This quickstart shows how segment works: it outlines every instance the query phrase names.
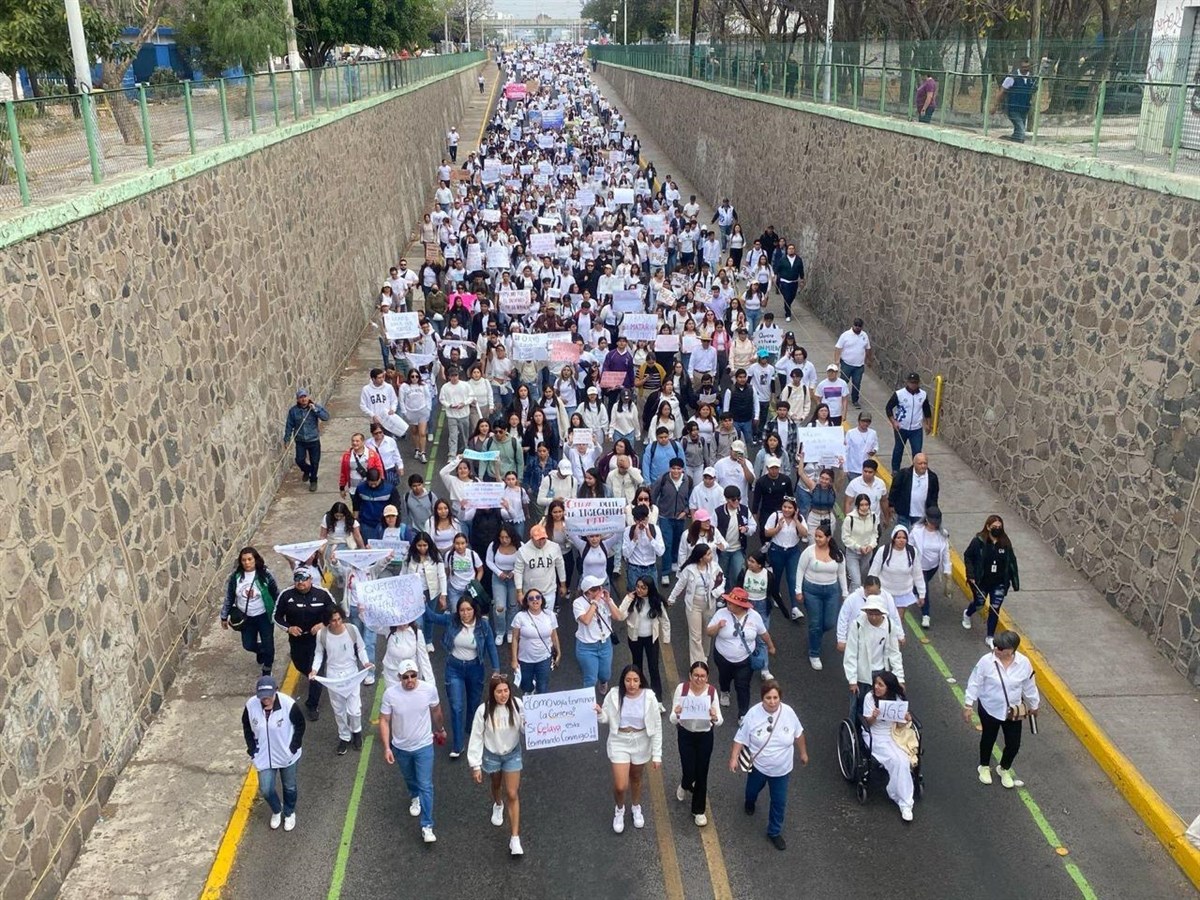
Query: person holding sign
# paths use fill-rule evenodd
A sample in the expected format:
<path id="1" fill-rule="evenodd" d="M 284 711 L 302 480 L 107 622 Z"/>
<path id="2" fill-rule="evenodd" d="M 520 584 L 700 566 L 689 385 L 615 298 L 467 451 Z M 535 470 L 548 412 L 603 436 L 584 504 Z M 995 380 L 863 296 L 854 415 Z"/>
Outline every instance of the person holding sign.
<path id="1" fill-rule="evenodd" d="M 645 681 L 639 669 L 633 665 L 628 665 L 622 670 L 619 684 L 605 695 L 603 705 L 595 704 L 600 723 L 610 726 L 606 750 L 612 766 L 614 806 L 613 830 L 620 835 L 625 829 L 625 802 L 628 795 L 634 828 L 641 829 L 645 824 L 641 801 L 644 768 L 648 762 L 656 769 L 661 768 L 662 748 L 662 728 L 660 715 L 656 708 L 657 700 L 652 690 L 645 686 Z"/>
<path id="2" fill-rule="evenodd" d="M 521 739 L 524 728 L 524 719 L 521 700 L 513 696 L 507 677 L 495 672 L 489 679 L 486 699 L 475 712 L 467 754 L 475 784 L 483 784 L 483 774 L 488 774 L 493 802 L 491 823 L 500 828 L 507 807 L 511 832 L 509 843 L 510 855 L 514 857 L 523 855 L 519 832 L 520 807 L 518 794 L 522 767 Z"/>
<path id="3" fill-rule="evenodd" d="M 335 607 L 331 613 L 328 625 L 317 634 L 311 672 L 307 673 L 310 681 L 315 679 L 324 666 L 324 682 L 327 686 L 338 732 L 337 756 L 345 755 L 351 744 L 357 752 L 362 749 L 362 707 L 358 680 L 343 686 L 330 682 L 349 681 L 360 668 L 373 670 L 375 665 L 368 660 L 364 640 L 356 627 L 343 621 L 342 610 Z"/>
<path id="4" fill-rule="evenodd" d="M 913 769 L 914 761 L 908 750 L 899 743 L 901 733 L 911 732 L 912 717 L 903 686 L 894 672 L 880 671 L 875 674 L 872 686 L 863 703 L 862 720 L 869 730 L 871 755 L 888 773 L 887 795 L 899 807 L 902 820 L 908 822 L 913 821 L 914 794 Z M 883 715 L 886 708 L 888 715 Z"/>
<path id="5" fill-rule="evenodd" d="M 669 721 L 677 726 L 677 738 L 682 774 L 675 796 L 681 802 L 691 799 L 691 810 L 695 824 L 700 827 L 707 825 L 706 809 L 708 772 L 714 743 L 713 728 L 722 724 L 723 720 L 715 689 L 709 682 L 709 668 L 707 662 L 700 660 L 691 663 L 688 681 L 679 685 L 674 694 Z"/>

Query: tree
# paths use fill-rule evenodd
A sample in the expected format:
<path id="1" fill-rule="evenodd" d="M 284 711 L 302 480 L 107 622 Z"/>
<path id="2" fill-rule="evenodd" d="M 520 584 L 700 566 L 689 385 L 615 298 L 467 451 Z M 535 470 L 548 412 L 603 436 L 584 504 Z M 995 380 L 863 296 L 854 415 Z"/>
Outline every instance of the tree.
<path id="1" fill-rule="evenodd" d="M 186 0 L 178 40 L 180 46 L 190 47 L 192 59 L 202 71 L 213 77 L 239 64 L 249 72 L 263 67 L 271 55 L 281 55 L 286 45 L 286 12 L 283 0 Z"/>
<path id="2" fill-rule="evenodd" d="M 114 40 L 102 49 L 92 49 L 93 55 L 101 57 L 101 87 L 109 92 L 107 96 L 112 114 L 125 145 L 140 145 L 143 140 L 139 117 L 122 89 L 123 80 L 126 72 L 146 42 L 155 34 L 168 6 L 168 0 L 90 0 L 85 6 L 91 6 L 95 13 L 112 27 L 118 29 L 124 26 L 137 27 L 137 32 L 131 40 Z"/>
<path id="3" fill-rule="evenodd" d="M 68 87 L 74 90 L 74 78 L 65 10 L 61 0 L 0 0 L 0 71 L 8 72 L 13 80 L 13 94 L 16 95 L 16 72 L 23 67 L 30 77 L 34 95 L 39 96 L 36 74 L 44 72 L 62 72 L 67 79 Z M 117 40 L 118 28 L 89 5 L 83 4 L 81 9 L 86 40 L 94 52 L 102 52 Z"/>

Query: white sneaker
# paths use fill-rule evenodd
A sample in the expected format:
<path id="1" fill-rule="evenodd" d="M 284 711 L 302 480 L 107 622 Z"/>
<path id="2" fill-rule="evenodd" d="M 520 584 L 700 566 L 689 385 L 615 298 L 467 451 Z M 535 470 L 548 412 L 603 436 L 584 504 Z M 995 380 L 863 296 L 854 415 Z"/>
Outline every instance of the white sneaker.
<path id="1" fill-rule="evenodd" d="M 699 827 L 705 827 L 708 823 L 707 817 L 704 813 L 694 815 L 694 820 L 695 824 Z"/>
<path id="2" fill-rule="evenodd" d="M 719 702 L 721 707 L 728 707 L 731 705 L 730 696 L 729 692 L 721 692 Z"/>
<path id="3" fill-rule="evenodd" d="M 277 830 L 280 826 L 282 822 L 282 812 L 278 813 L 273 813 L 270 819 L 270 828 L 273 830 Z"/>
<path id="4" fill-rule="evenodd" d="M 962 616 L 961 622 L 963 629 L 970 630 L 972 626 L 970 616 L 964 612 Z"/>
<path id="5" fill-rule="evenodd" d="M 511 836 L 509 845 L 510 851 L 510 856 L 523 856 L 523 849 L 519 836 Z"/>
<path id="6" fill-rule="evenodd" d="M 762 681 L 773 680 L 774 676 L 772 674 L 769 670 L 764 668 L 760 673 L 760 677 Z"/>
<path id="7" fill-rule="evenodd" d="M 991 771 L 989 766 L 978 766 L 977 768 L 979 781 L 983 784 L 987 785 L 991 785 L 993 782 Z"/>
<path id="8" fill-rule="evenodd" d="M 625 809 L 622 805 L 614 808 L 613 828 L 614 832 L 619 834 L 623 832 L 625 827 L 624 819 L 625 815 Z"/>
<path id="9" fill-rule="evenodd" d="M 815 670 L 820 671 L 823 669 L 823 665 L 822 660 L 818 657 L 810 657 L 809 660 L 811 667 Z"/>
<path id="10" fill-rule="evenodd" d="M 669 585 L 670 581 L 669 576 L 664 574 L 660 578 L 661 585 L 665 586 Z"/>
<path id="11" fill-rule="evenodd" d="M 421 809 L 420 801 L 419 797 L 416 797 L 411 800 L 409 810 L 410 816 L 416 817 L 420 815 Z"/>
<path id="12" fill-rule="evenodd" d="M 293 814 L 284 817 L 283 827 L 285 832 L 291 832 L 296 826 L 296 816 L 294 812 Z"/>
<path id="13" fill-rule="evenodd" d="M 658 708 L 660 715 L 661 715 L 666 713 L 666 709 L 664 705 L 665 704 L 660 703 L 658 704 Z"/>
<path id="14" fill-rule="evenodd" d="M 435 647 L 433 643 L 426 643 L 426 649 L 428 653 L 435 653 Z"/>
<path id="15" fill-rule="evenodd" d="M 495 644 L 498 646 L 502 646 L 504 642 L 505 635 L 503 633 L 495 635 Z"/>
<path id="16" fill-rule="evenodd" d="M 434 843 L 437 839 L 435 835 L 432 827 L 423 827 L 421 829 L 423 841 L 428 844 Z"/>
<path id="17" fill-rule="evenodd" d="M 803 614 L 801 610 L 797 607 L 793 607 L 791 611 L 790 616 L 791 620 L 796 621 L 802 618 Z"/>
<path id="18" fill-rule="evenodd" d="M 631 811 L 634 828 L 640 829 L 644 827 L 645 822 L 641 806 L 637 805 L 632 805 Z"/>
<path id="19" fill-rule="evenodd" d="M 996 771 L 1000 778 L 1002 786 L 1007 789 L 1011 789 L 1024 786 L 1024 782 L 1016 778 L 1011 770 L 1007 770 L 997 765 Z"/>
<path id="20" fill-rule="evenodd" d="M 922 615 L 921 624 L 922 628 L 930 628 L 931 624 L 930 616 L 926 615 Z"/>
<path id="21" fill-rule="evenodd" d="M 985 637 L 985 642 L 986 646 L 990 649 L 994 649 L 994 638 L 990 636 Z"/>
<path id="22" fill-rule="evenodd" d="M 368 675 L 364 680 L 364 685 L 369 686 L 376 684 L 376 679 L 374 675 Z"/>
<path id="23" fill-rule="evenodd" d="M 905 805 L 900 807 L 900 811 L 902 820 L 908 822 L 913 821 L 913 807 L 910 805 Z"/>
<path id="24" fill-rule="evenodd" d="M 677 786 L 676 793 L 677 800 L 681 802 L 685 802 L 689 797 L 689 792 L 685 790 L 682 786 Z"/>
<path id="25" fill-rule="evenodd" d="M 503 804 L 493 804 L 491 818 L 491 823 L 495 826 L 499 827 L 503 825 L 503 820 L 504 808 Z"/>

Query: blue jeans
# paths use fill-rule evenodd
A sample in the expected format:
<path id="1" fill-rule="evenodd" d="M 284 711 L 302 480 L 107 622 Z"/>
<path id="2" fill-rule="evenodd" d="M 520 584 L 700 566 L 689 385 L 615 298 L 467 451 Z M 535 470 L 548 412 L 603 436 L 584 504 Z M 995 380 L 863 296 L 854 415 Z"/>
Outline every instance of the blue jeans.
<path id="1" fill-rule="evenodd" d="M 907 441 L 913 457 L 922 451 L 924 432 L 922 428 L 908 430 L 904 428 L 894 432 L 894 443 L 891 460 L 892 469 L 893 473 L 899 472 L 903 460 L 904 446 Z"/>
<path id="2" fill-rule="evenodd" d="M 357 605 L 351 603 L 350 623 L 354 625 L 359 631 L 364 644 L 365 651 L 369 662 L 375 663 L 376 659 L 376 652 L 377 636 L 375 632 L 367 628 L 360 617 Z"/>
<path id="3" fill-rule="evenodd" d="M 746 310 L 747 326 L 752 336 L 757 329 L 757 328 L 763 314 L 761 307 L 760 309 L 754 310 Z"/>
<path id="4" fill-rule="evenodd" d="M 300 469 L 305 480 L 315 483 L 318 479 L 318 472 L 321 455 L 321 445 L 319 440 L 310 442 L 295 440 L 295 462 Z"/>
<path id="5" fill-rule="evenodd" d="M 653 585 L 656 577 L 656 569 L 654 565 L 646 566 L 634 564 L 626 562 L 625 567 L 626 591 L 632 591 L 638 578 L 645 577 Z"/>
<path id="6" fill-rule="evenodd" d="M 273 667 L 275 650 L 274 635 L 274 623 L 271 615 L 264 613 L 260 615 L 247 617 L 240 633 L 243 648 L 248 652 L 255 652 L 257 662 L 263 669 L 268 671 Z"/>
<path id="7" fill-rule="evenodd" d="M 746 559 L 744 551 L 739 548 L 732 550 L 724 550 L 719 552 L 717 557 L 719 566 L 724 576 L 724 585 L 736 585 L 746 567 Z"/>
<path id="8" fill-rule="evenodd" d="M 928 570 L 923 570 L 923 575 L 926 589 L 924 601 L 921 604 L 921 612 L 924 617 L 930 615 L 931 594 L 930 585 L 932 580 L 936 575 L 939 570 L 936 568 Z"/>
<path id="9" fill-rule="evenodd" d="M 287 767 L 279 769 L 258 769 L 258 777 L 260 793 L 269 805 L 273 814 L 292 815 L 295 811 L 297 796 L 297 762 Z M 283 798 L 281 803 L 276 791 L 276 783 L 277 777 L 281 784 Z"/>
<path id="10" fill-rule="evenodd" d="M 768 553 L 768 560 L 774 576 L 775 583 L 785 607 L 790 610 L 798 605 L 795 598 L 796 590 L 796 568 L 801 551 L 800 545 L 789 548 L 780 548 L 772 544 Z"/>
<path id="11" fill-rule="evenodd" d="M 787 806 L 787 794 L 790 777 L 790 773 L 780 776 L 766 776 L 755 767 L 748 775 L 745 790 L 745 801 L 747 805 L 753 805 L 764 786 L 768 787 L 770 800 L 767 835 L 773 837 L 781 834 Z"/>
<path id="12" fill-rule="evenodd" d="M 680 541 L 688 523 L 686 519 L 676 519 L 665 517 L 660 517 L 658 524 L 662 532 L 665 546 L 665 553 L 661 561 L 660 568 L 663 575 L 668 575 L 676 564 L 677 560 Z"/>
<path id="13" fill-rule="evenodd" d="M 734 426 L 739 438 L 749 446 L 753 441 L 753 420 L 747 421 L 735 421 Z"/>
<path id="14" fill-rule="evenodd" d="M 465 661 L 448 655 L 445 671 L 445 683 L 451 716 L 451 751 L 462 753 L 465 748 L 466 742 L 469 737 L 474 714 L 482 699 L 485 672 L 483 664 L 479 660 Z"/>
<path id="15" fill-rule="evenodd" d="M 835 627 L 837 622 L 841 593 L 839 584 L 818 585 L 804 579 L 802 587 L 806 606 L 809 650 L 810 659 L 819 657 L 824 634 Z"/>
<path id="16" fill-rule="evenodd" d="M 544 693 L 550 692 L 551 659 L 548 658 L 540 662 L 532 663 L 520 662 L 520 686 L 523 694 Z"/>
<path id="17" fill-rule="evenodd" d="M 843 361 L 839 363 L 842 377 L 852 385 L 851 398 L 852 402 L 856 407 L 859 403 L 862 380 L 865 368 L 865 364 L 856 366 L 850 365 Z"/>
<path id="18" fill-rule="evenodd" d="M 755 599 L 751 601 L 753 607 L 763 620 L 764 624 L 769 628 L 769 621 L 772 603 L 769 597 L 760 601 Z"/>
<path id="19" fill-rule="evenodd" d="M 493 599 L 493 630 L 496 636 L 507 635 L 508 611 L 515 609 L 517 605 L 515 583 L 514 579 L 502 580 L 493 573 L 491 594 Z"/>
<path id="20" fill-rule="evenodd" d="M 607 638 L 595 643 L 586 643 L 577 640 L 575 644 L 576 657 L 582 673 L 584 687 L 592 687 L 598 683 L 607 684 L 611 677 L 613 647 L 611 640 Z"/>
<path id="21" fill-rule="evenodd" d="M 399 773 L 404 780 L 411 797 L 420 798 L 420 826 L 432 828 L 434 824 L 433 813 L 433 782 L 434 748 L 432 743 L 413 751 L 407 751 L 392 747 Z"/>
<path id="22" fill-rule="evenodd" d="M 965 615 L 972 616 L 981 606 L 988 604 L 986 631 L 987 637 L 994 637 L 998 622 L 998 614 L 1009 589 L 1006 585 L 994 587 L 985 592 L 973 586 L 972 587 L 973 598 L 965 611 Z"/>
<path id="23" fill-rule="evenodd" d="M 1028 110 L 1016 111 L 1009 110 L 1007 115 L 1013 127 L 1013 132 L 1010 138 L 1013 142 L 1023 143 L 1025 139 Z"/>

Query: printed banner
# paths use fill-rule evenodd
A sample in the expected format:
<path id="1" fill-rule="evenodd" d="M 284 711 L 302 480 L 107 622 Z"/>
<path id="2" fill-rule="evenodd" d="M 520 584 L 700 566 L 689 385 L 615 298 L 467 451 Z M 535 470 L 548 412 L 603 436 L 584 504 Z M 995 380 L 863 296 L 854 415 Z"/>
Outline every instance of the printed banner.
<path id="1" fill-rule="evenodd" d="M 625 525 L 625 501 L 623 497 L 613 498 L 569 498 L 565 500 L 565 519 L 568 532 L 579 535 L 596 534 L 609 534 L 621 530 Z"/>
<path id="2" fill-rule="evenodd" d="M 470 461 L 485 462 L 491 462 L 497 460 L 500 454 L 498 450 L 484 451 L 480 451 L 468 449 L 463 451 L 463 458 Z"/>
<path id="3" fill-rule="evenodd" d="M 590 687 L 568 691 L 528 695 L 522 699 L 525 721 L 525 745 L 528 750 L 590 742 L 598 740 L 598 717 L 595 711 L 595 692 Z"/>
<path id="4" fill-rule="evenodd" d="M 523 100 L 527 95 L 527 89 L 525 84 L 520 82 L 512 82 L 505 85 L 504 92 L 506 100 Z"/>
<path id="5" fill-rule="evenodd" d="M 367 628 L 377 632 L 384 631 L 393 626 L 406 625 L 418 619 L 424 614 L 426 585 L 424 577 L 415 573 L 364 582 L 356 586 L 357 601 L 363 608 L 363 622 Z"/>
<path id="6" fill-rule="evenodd" d="M 564 110 L 560 107 L 544 110 L 542 117 L 542 127 L 546 129 L 562 130 L 564 123 Z"/>

